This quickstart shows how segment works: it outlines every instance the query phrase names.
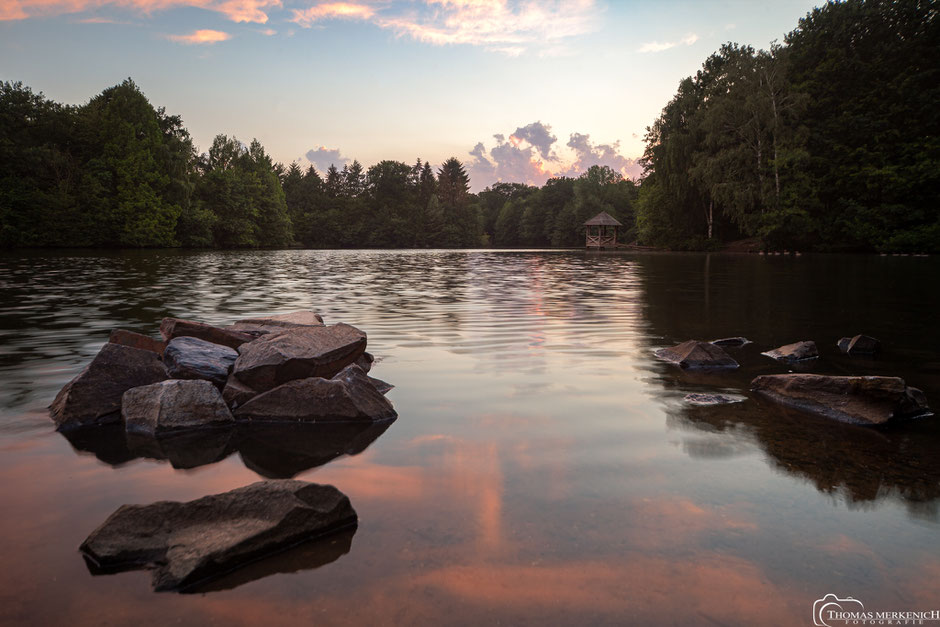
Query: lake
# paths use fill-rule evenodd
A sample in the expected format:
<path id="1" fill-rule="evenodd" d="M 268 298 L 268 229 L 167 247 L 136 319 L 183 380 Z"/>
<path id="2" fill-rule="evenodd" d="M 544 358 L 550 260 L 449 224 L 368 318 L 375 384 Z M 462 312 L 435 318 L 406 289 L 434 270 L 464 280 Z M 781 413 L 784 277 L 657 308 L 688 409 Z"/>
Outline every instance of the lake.
<path id="1" fill-rule="evenodd" d="M 0 621 L 6 624 L 135 625 L 491 624 L 812 625 L 814 602 L 829 593 L 859 600 L 871 611 L 940 610 L 940 418 L 922 419 L 885 432 L 838 424 L 773 408 L 748 396 L 752 377 L 789 370 L 759 352 L 800 340 L 816 340 L 821 354 L 810 372 L 899 375 L 940 408 L 940 259 L 932 257 L 591 254 L 581 251 L 292 251 L 4 253 L 0 257 Z M 68 439 L 55 431 L 45 409 L 62 386 L 80 371 L 117 327 L 154 335 L 164 315 L 228 325 L 235 319 L 302 309 L 318 310 L 328 324 L 343 321 L 364 329 L 377 362 L 371 374 L 397 386 L 389 395 L 400 417 L 385 430 L 342 427 L 240 434 L 235 441 L 203 440 L 134 448 L 115 430 Z M 122 504 L 190 499 L 285 475 L 334 485 L 348 495 L 360 518 L 358 529 L 251 564 L 193 594 L 152 591 L 147 570 L 95 577 L 77 551 L 84 538 Z M 741 335 L 754 343 L 729 351 L 743 366 L 730 374 L 688 374 L 653 357 L 654 349 L 683 341 Z M 836 349 L 837 339 L 863 333 L 879 338 L 885 350 L 876 359 L 847 357 Z M 716 391 L 747 396 L 745 402 L 713 407 L 690 406 L 686 393 Z"/>

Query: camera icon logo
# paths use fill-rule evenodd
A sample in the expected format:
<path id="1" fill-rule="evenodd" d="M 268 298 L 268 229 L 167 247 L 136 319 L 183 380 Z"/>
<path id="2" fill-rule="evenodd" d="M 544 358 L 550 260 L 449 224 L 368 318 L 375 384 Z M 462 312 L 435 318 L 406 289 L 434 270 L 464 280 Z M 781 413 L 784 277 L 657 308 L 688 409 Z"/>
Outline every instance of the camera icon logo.
<path id="1" fill-rule="evenodd" d="M 825 620 L 834 612 L 839 612 L 843 613 L 864 611 L 864 606 L 862 602 L 851 597 L 840 598 L 830 592 L 822 598 L 815 601 L 813 607 L 813 612 L 814 626 L 819 627 L 833 627 Z M 845 619 L 834 619 L 839 620 L 845 621 Z"/>

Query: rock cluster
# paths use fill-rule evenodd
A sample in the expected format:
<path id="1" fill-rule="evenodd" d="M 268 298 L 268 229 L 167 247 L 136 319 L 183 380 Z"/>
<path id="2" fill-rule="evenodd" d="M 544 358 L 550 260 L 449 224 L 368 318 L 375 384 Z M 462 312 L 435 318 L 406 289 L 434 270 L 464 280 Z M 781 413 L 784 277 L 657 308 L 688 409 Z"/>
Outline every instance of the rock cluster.
<path id="1" fill-rule="evenodd" d="M 397 414 L 384 394 L 393 386 L 367 375 L 374 359 L 366 351 L 367 335 L 349 324 L 325 325 L 317 313 L 304 311 L 266 318 L 254 317 L 223 327 L 166 317 L 160 326 L 163 342 L 129 331 L 117 330 L 89 365 L 61 390 L 49 410 L 59 430 L 124 421 L 128 432 L 153 435 L 182 430 L 221 426 L 236 421 L 370 421 L 394 418 Z"/>
<path id="2" fill-rule="evenodd" d="M 78 448 L 117 454 L 118 461 L 140 456 L 169 460 L 175 467 L 190 468 L 219 460 L 237 449 L 248 466 L 267 476 L 290 476 L 343 454 L 359 452 L 384 431 L 397 414 L 385 395 L 393 386 L 367 375 L 374 362 L 363 331 L 346 324 L 325 325 L 318 314 L 306 311 L 277 316 L 248 318 L 225 328 L 167 317 L 159 327 L 164 341 L 118 329 L 89 365 L 59 393 L 49 410 L 56 424 Z M 94 574 L 144 568 L 152 569 L 154 589 L 186 591 L 260 558 L 320 536 L 355 527 L 358 518 L 347 497 L 334 487 L 276 478 L 186 503 L 170 502 L 122 506 L 85 540 L 80 549 Z"/>
<path id="3" fill-rule="evenodd" d="M 930 411 L 922 390 L 907 386 L 902 378 L 883 376 L 834 376 L 791 372 L 787 374 L 757 376 L 751 381 L 750 390 L 760 397 L 790 408 L 847 423 L 870 426 L 929 415 Z M 745 337 L 728 337 L 708 343 L 692 340 L 670 347 L 658 349 L 655 353 L 658 357 L 686 369 L 712 370 L 738 367 L 738 363 L 720 347 L 740 348 L 750 343 Z M 820 356 L 815 342 L 807 340 L 781 346 L 761 354 L 787 364 L 790 369 L 807 369 Z M 880 349 L 880 341 L 865 335 L 857 335 L 851 338 L 842 338 L 838 343 L 839 350 L 849 355 L 875 355 Z M 694 405 L 717 405 L 739 401 L 744 398 L 706 392 L 686 394 L 684 401 Z"/>

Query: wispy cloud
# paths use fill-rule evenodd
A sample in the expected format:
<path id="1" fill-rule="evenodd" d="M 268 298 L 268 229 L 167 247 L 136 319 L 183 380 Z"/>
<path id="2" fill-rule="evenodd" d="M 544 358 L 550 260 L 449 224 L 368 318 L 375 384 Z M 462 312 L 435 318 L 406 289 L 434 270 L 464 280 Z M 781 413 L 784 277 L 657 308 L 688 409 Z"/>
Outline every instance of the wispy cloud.
<path id="1" fill-rule="evenodd" d="M 113 6 L 147 15 L 160 11 L 183 7 L 195 7 L 218 12 L 235 22 L 267 23 L 269 9 L 282 7 L 282 0 L 0 0 L 0 21 L 16 20 L 65 14 L 78 13 L 100 9 L 109 6 Z M 90 17 L 89 20 L 109 18 Z"/>
<path id="2" fill-rule="evenodd" d="M 332 19 L 361 19 L 366 20 L 372 18 L 375 14 L 375 10 L 368 4 L 340 2 L 329 2 L 315 5 L 303 10 L 294 9 L 291 21 L 305 28 L 309 28 L 318 21 Z"/>
<path id="3" fill-rule="evenodd" d="M 680 45 L 690 46 L 698 41 L 699 37 L 695 33 L 690 33 L 678 41 L 666 42 L 649 42 L 642 45 L 637 51 L 640 53 L 659 52 L 673 48 Z"/>
<path id="4" fill-rule="evenodd" d="M 172 41 L 189 45 L 202 44 L 213 44 L 225 41 L 231 38 L 230 34 L 220 31 L 208 29 L 201 29 L 187 35 L 169 35 L 167 38 Z"/>

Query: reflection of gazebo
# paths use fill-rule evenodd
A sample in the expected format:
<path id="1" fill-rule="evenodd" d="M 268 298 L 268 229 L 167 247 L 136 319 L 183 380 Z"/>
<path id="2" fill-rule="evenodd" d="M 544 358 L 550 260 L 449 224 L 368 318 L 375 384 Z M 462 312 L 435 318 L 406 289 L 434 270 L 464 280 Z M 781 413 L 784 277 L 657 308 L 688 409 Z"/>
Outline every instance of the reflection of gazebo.
<path id="1" fill-rule="evenodd" d="M 606 212 L 602 212 L 584 223 L 586 231 L 586 246 L 589 248 L 595 248 L 600 249 L 617 247 L 617 228 L 623 225 L 617 220 Z"/>

